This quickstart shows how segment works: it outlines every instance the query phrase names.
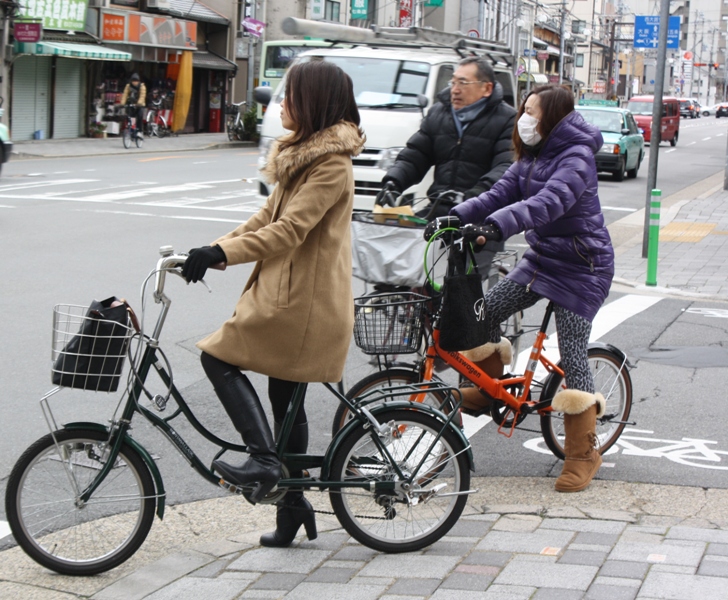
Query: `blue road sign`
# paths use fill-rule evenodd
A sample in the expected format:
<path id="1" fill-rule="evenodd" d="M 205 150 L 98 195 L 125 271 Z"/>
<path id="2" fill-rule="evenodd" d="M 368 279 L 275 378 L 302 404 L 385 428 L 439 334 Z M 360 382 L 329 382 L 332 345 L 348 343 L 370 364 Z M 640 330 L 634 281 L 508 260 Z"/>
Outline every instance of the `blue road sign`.
<path id="1" fill-rule="evenodd" d="M 634 48 L 658 48 L 660 21 L 660 16 L 635 16 L 634 33 Z M 680 29 L 680 16 L 670 16 L 668 24 L 667 48 L 672 48 L 676 49 L 679 47 Z"/>
<path id="2" fill-rule="evenodd" d="M 538 52 L 537 50 L 533 49 L 526 48 L 523 52 L 524 56 L 536 56 Z"/>

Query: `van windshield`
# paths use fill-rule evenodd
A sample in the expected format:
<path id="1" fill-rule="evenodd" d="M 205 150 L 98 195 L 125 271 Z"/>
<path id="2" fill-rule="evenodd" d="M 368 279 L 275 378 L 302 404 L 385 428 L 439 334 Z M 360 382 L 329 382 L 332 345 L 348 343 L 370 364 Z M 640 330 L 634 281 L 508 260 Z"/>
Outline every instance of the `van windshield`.
<path id="1" fill-rule="evenodd" d="M 653 107 L 653 102 L 635 101 L 629 102 L 627 107 L 633 114 L 642 115 L 652 115 Z"/>
<path id="2" fill-rule="evenodd" d="M 431 66 L 429 63 L 388 59 L 339 56 L 324 56 L 323 60 L 336 64 L 352 78 L 355 97 L 359 108 L 392 109 L 419 109 L 417 95 L 425 93 Z M 305 57 L 301 60 L 321 59 L 323 57 Z"/>

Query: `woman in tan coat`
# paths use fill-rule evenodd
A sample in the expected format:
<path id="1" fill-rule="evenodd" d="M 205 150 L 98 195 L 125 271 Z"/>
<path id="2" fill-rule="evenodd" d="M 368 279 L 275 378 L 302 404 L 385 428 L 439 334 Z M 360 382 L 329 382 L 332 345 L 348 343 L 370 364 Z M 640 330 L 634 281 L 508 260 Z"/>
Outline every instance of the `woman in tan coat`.
<path id="1" fill-rule="evenodd" d="M 351 282 L 350 220 L 353 206 L 354 184 L 351 157 L 360 153 L 364 140 L 351 80 L 338 66 L 320 60 L 296 64 L 288 71 L 281 115 L 282 125 L 292 132 L 275 142 L 262 175 L 277 186 L 261 210 L 248 221 L 206 247 L 191 250 L 182 272 L 188 281 L 200 281 L 208 267 L 224 261 L 228 266 L 255 261 L 256 265 L 231 318 L 215 332 L 199 343 L 202 364 L 219 398 L 248 449 L 250 457 L 242 466 L 234 466 L 217 459 L 212 466 L 230 483 L 254 487 L 249 500 L 259 502 L 281 479 L 281 467 L 272 433 L 257 395 L 241 368 L 269 376 L 269 391 L 277 433 L 299 382 L 332 382 L 341 380 L 353 326 L 353 304 Z M 313 508 L 298 490 L 287 494 L 277 511 L 277 530 L 260 538 L 264 546 L 289 546 L 302 523 L 310 540 L 317 536 Z M 308 442 L 308 424 L 302 404 L 286 447 L 288 452 L 305 454 Z"/>

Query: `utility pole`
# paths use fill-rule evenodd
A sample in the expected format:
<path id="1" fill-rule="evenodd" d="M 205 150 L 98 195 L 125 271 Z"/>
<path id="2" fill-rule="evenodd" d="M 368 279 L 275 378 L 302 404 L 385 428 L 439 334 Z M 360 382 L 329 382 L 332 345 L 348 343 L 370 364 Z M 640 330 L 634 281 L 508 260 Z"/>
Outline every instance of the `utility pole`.
<path id="1" fill-rule="evenodd" d="M 612 17 L 610 35 L 609 58 L 606 92 L 606 99 L 609 100 L 614 96 L 613 84 L 612 82 L 614 78 L 614 61 L 615 39 L 615 33 L 617 22 L 617 16 Z"/>
<path id="2" fill-rule="evenodd" d="M 565 43 L 565 33 L 566 11 L 566 0 L 563 0 L 561 9 L 560 30 L 560 38 L 559 61 L 559 84 L 563 84 L 563 69 L 564 65 Z"/>

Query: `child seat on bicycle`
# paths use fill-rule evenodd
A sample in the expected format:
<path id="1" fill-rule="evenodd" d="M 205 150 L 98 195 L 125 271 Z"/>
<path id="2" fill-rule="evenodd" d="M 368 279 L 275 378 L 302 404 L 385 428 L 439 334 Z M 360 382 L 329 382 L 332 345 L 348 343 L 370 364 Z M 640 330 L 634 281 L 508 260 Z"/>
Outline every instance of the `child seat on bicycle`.
<path id="1" fill-rule="evenodd" d="M 554 396 L 552 408 L 564 413 L 566 460 L 555 487 L 560 492 L 580 491 L 588 485 L 601 464 L 600 454 L 594 449 L 596 420 L 599 411 L 600 395 L 595 393 L 593 377 L 589 367 L 587 349 L 593 319 L 608 294 L 614 272 L 614 252 L 601 210 L 594 154 L 601 148 L 603 141 L 599 130 L 588 124 L 574 108 L 573 94 L 558 85 L 545 85 L 533 89 L 518 111 L 518 120 L 513 139 L 517 160 L 490 190 L 453 208 L 450 212 L 464 224 L 475 223 L 493 227 L 506 238 L 524 231 L 529 248 L 509 275 L 485 295 L 486 319 L 490 332 L 490 343 L 478 350 L 484 358 L 483 368 L 493 377 L 501 376 L 505 359 L 499 325 L 512 314 L 530 307 L 544 297 L 554 302 L 558 341 L 567 387 Z M 490 400 L 481 394 L 480 405 L 487 406 Z"/>

